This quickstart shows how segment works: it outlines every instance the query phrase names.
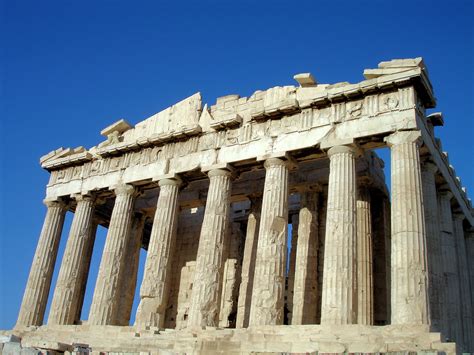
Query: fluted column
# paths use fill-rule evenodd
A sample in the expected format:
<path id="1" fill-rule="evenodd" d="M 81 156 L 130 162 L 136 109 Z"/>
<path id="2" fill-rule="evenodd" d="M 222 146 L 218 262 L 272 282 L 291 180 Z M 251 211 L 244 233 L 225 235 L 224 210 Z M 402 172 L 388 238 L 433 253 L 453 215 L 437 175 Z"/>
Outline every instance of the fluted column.
<path id="1" fill-rule="evenodd" d="M 60 201 L 44 201 L 47 207 L 47 211 L 30 271 L 20 310 L 16 325 L 17 327 L 33 325 L 37 326 L 42 325 L 56 259 L 65 216 L 66 208 L 65 204 Z"/>
<path id="2" fill-rule="evenodd" d="M 293 311 L 293 302 L 295 279 L 295 272 L 298 238 L 299 218 L 299 214 L 293 214 L 290 219 L 291 221 L 291 247 L 289 255 L 289 265 L 287 277 L 287 291 L 286 298 L 288 313 L 288 323 L 292 325 Z"/>
<path id="3" fill-rule="evenodd" d="M 126 267 L 126 271 L 122 275 L 120 299 L 119 314 L 117 320 L 117 325 L 129 326 L 133 303 L 135 294 L 138 272 L 140 252 L 142 244 L 143 229 L 145 224 L 145 220 L 146 216 L 141 213 L 136 213 L 133 219 L 130 235 L 126 249 L 125 263 Z"/>
<path id="4" fill-rule="evenodd" d="M 386 214 L 385 209 L 388 204 L 385 190 L 380 191 L 375 186 L 370 192 L 370 208 L 372 224 L 372 257 L 373 263 L 372 267 L 373 283 L 373 291 L 372 295 L 373 307 L 373 324 L 378 325 L 389 324 L 390 317 L 388 313 L 388 307 L 390 303 L 390 298 L 389 294 L 390 282 L 389 278 L 390 254 L 388 248 L 390 244 L 390 233 L 387 229 L 390 223 L 390 217 Z"/>
<path id="5" fill-rule="evenodd" d="M 261 199 L 254 198 L 256 199 L 251 199 L 251 211 L 248 217 L 246 235 L 242 265 L 241 283 L 239 290 L 238 304 L 236 324 L 236 328 L 244 328 L 248 327 L 249 321 L 251 302 L 251 298 L 254 282 L 255 263 L 257 247 L 261 207 Z"/>
<path id="6" fill-rule="evenodd" d="M 443 297 L 444 305 L 445 334 L 449 340 L 462 341 L 462 324 L 460 310 L 460 292 L 459 277 L 456 259 L 456 247 L 454 233 L 453 221 L 451 207 L 452 192 L 448 190 L 442 190 L 438 195 L 438 206 L 440 225 L 440 231 L 441 247 L 444 271 L 444 283 L 443 287 L 444 293 Z"/>
<path id="7" fill-rule="evenodd" d="M 357 280 L 357 324 L 373 325 L 374 321 L 373 288 L 373 282 L 372 231 L 371 204 L 370 192 L 367 186 L 360 186 L 357 201 Z"/>
<path id="8" fill-rule="evenodd" d="M 99 220 L 96 219 L 92 221 L 92 225 L 90 229 L 90 235 L 86 249 L 83 261 L 86 267 L 82 268 L 81 283 L 78 305 L 77 309 L 74 324 L 80 324 L 82 311 L 88 279 L 90 267 L 92 259 L 93 250 L 95 242 Z"/>
<path id="9" fill-rule="evenodd" d="M 430 313 L 432 329 L 436 331 L 441 331 L 443 322 L 442 311 L 443 304 L 442 297 L 443 293 L 442 284 L 442 273 L 443 267 L 441 253 L 440 238 L 440 234 L 438 222 L 438 211 L 437 196 L 435 180 L 435 174 L 437 170 L 436 165 L 430 162 L 424 162 L 421 167 L 421 171 L 423 195 L 423 200 L 426 229 L 427 267 L 428 265 L 429 291 L 429 299 Z"/>
<path id="10" fill-rule="evenodd" d="M 160 191 L 159 195 L 151 233 L 143 280 L 140 290 L 140 303 L 137 312 L 136 321 L 136 325 L 141 326 L 150 326 L 163 327 L 164 323 L 169 291 L 170 282 L 172 277 L 171 273 L 172 259 L 174 252 L 178 222 L 178 199 L 181 180 L 173 178 L 174 179 L 163 179 L 159 181 Z"/>
<path id="11" fill-rule="evenodd" d="M 318 259 L 318 215 L 317 206 L 319 193 L 315 191 L 310 191 L 301 195 L 301 208 L 299 214 L 299 222 L 295 267 L 295 274 L 293 300 L 293 309 L 291 325 L 310 324 L 316 324 L 316 319 L 318 291 L 317 289 L 318 283 L 318 275 L 317 271 Z"/>
<path id="12" fill-rule="evenodd" d="M 89 267 L 84 261 L 87 255 L 90 245 L 92 222 L 94 210 L 94 197 L 87 195 L 74 195 L 77 204 L 61 265 L 51 306 L 48 320 L 48 324 L 63 324 L 61 325 L 73 324 L 76 320 L 78 308 L 82 308 L 82 304 L 80 305 L 83 282 L 84 270 Z"/>
<path id="13" fill-rule="evenodd" d="M 317 270 L 318 278 L 318 297 L 317 301 L 318 305 L 316 312 L 316 321 L 319 325 L 321 321 L 321 312 L 322 294 L 324 274 L 324 255 L 325 245 L 326 227 L 327 205 L 327 200 L 328 190 L 326 185 L 320 193 L 320 201 L 318 211 L 318 220 L 319 224 L 318 233 L 318 237 L 319 241 L 318 246 L 318 266 Z"/>
<path id="14" fill-rule="evenodd" d="M 234 328 L 236 325 L 236 320 L 238 292 L 241 278 L 241 263 L 242 259 L 241 250 L 241 244 L 243 240 L 243 232 L 238 222 L 232 222 L 230 228 L 230 237 L 227 241 L 227 245 L 225 254 L 222 280 L 220 309 L 219 318 L 219 327 L 226 328 Z"/>
<path id="15" fill-rule="evenodd" d="M 224 260 L 224 247 L 228 231 L 230 208 L 231 182 L 231 172 L 224 169 L 215 169 L 208 172 L 210 181 L 203 223 L 202 225 L 198 249 L 189 315 L 188 326 L 217 326 L 218 322 L 222 276 Z"/>
<path id="16" fill-rule="evenodd" d="M 473 318 L 471 299 L 470 294 L 472 285 L 470 285 L 469 273 L 467 260 L 465 240 L 463 227 L 464 213 L 454 213 L 453 218 L 454 234 L 456 250 L 456 254 L 458 263 L 458 269 L 460 284 L 461 313 L 463 334 L 464 350 L 466 352 L 470 352 L 474 351 L 474 341 Z"/>
<path id="17" fill-rule="evenodd" d="M 419 131 L 403 131 L 392 134 L 385 139 L 391 150 L 391 185 L 392 199 L 391 222 L 392 239 L 391 258 L 391 324 L 429 324 L 428 292 L 426 260 L 426 242 L 425 221 L 423 207 L 423 200 L 419 151 L 420 135 Z"/>
<path id="18" fill-rule="evenodd" d="M 474 230 L 471 226 L 471 229 L 467 231 L 466 236 L 465 242 L 466 244 L 466 252 L 468 263 L 468 271 L 470 280 L 471 292 L 471 303 L 474 309 Z M 474 338 L 473 341 L 474 343 Z"/>
<path id="19" fill-rule="evenodd" d="M 114 189 L 116 196 L 115 202 L 111 217 L 100 266 L 88 320 L 89 324 L 96 325 L 116 325 L 118 321 L 121 285 L 120 284 L 123 278 L 122 273 L 126 271 L 126 247 L 128 244 L 132 222 L 132 215 L 136 192 L 133 186 L 124 184 L 118 186 Z"/>
<path id="20" fill-rule="evenodd" d="M 471 308 L 474 312 L 474 231 L 472 227 L 466 231 L 465 240 L 466 254 L 468 265 L 467 273 L 469 277 L 470 289 Z M 469 351 L 474 352 L 474 337 L 471 337 L 470 342 L 470 347 Z M 474 328 L 474 318 L 472 325 Z M 474 314 L 470 314 L 474 317 Z"/>
<path id="21" fill-rule="evenodd" d="M 354 150 L 347 146 L 335 146 L 328 151 L 330 162 L 327 209 L 323 284 L 321 318 L 321 324 L 351 324 L 355 323 L 357 299 L 356 288 L 356 269 L 355 265 L 356 245 L 356 191 L 355 160 Z"/>
<path id="22" fill-rule="evenodd" d="M 249 326 L 262 325 L 276 325 L 283 324 L 284 318 L 284 302 L 286 267 L 287 245 L 288 203 L 288 165 L 283 159 L 271 158 L 265 161 L 264 166 L 266 170 L 259 235 L 257 250 L 253 290 Z"/>
<path id="23" fill-rule="evenodd" d="M 386 319 L 388 324 L 391 319 L 391 292 L 392 294 L 391 285 L 391 279 L 392 275 L 391 268 L 392 249 L 391 236 L 392 238 L 391 229 L 391 204 L 388 197 L 383 199 L 383 211 L 384 227 L 385 255 L 386 263 L 385 261 L 386 285 L 386 301 L 385 299 L 386 307 Z"/>

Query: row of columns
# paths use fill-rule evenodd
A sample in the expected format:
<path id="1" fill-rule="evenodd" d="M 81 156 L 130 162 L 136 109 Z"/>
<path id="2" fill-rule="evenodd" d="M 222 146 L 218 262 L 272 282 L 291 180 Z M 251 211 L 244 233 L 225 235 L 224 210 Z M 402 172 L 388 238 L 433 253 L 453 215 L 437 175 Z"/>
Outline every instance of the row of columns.
<path id="1" fill-rule="evenodd" d="M 391 324 L 404 324 L 441 324 L 441 318 L 454 320 L 460 313 L 442 314 L 441 303 L 452 303 L 470 293 L 470 289 L 462 286 L 452 267 L 458 264 L 446 262 L 464 251 L 457 270 L 468 267 L 462 235 L 462 220 L 452 222 L 448 195 L 440 194 L 437 200 L 433 167 L 427 164 L 421 169 L 419 149 L 421 135 L 414 131 L 392 133 L 386 140 L 391 149 L 392 199 L 391 222 Z M 356 151 L 350 146 L 337 146 L 329 149 L 330 168 L 327 204 L 321 319 L 321 324 L 373 324 L 373 288 L 371 244 L 370 196 L 364 188 L 358 190 L 355 167 Z M 288 162 L 280 158 L 268 158 L 264 164 L 266 174 L 261 208 L 253 202 L 248 224 L 237 316 L 237 326 L 283 324 L 287 247 L 288 205 Z M 224 254 L 229 220 L 232 171 L 226 167 L 209 170 L 209 189 L 199 243 L 188 322 L 188 326 L 216 326 L 218 322 Z M 124 283 L 130 282 L 124 275 L 126 264 L 138 262 L 139 234 L 133 232 L 133 206 L 137 191 L 132 185 L 120 185 L 115 188 L 116 199 L 111 218 L 89 317 L 89 324 L 124 324 L 127 317 L 120 309 L 131 308 L 130 295 L 124 295 Z M 178 176 L 159 180 L 160 190 L 150 240 L 136 321 L 137 326 L 163 326 L 171 275 L 171 263 L 177 230 L 178 198 L 181 182 Z M 49 322 L 55 324 L 72 324 L 78 317 L 82 302 L 88 268 L 94 235 L 93 217 L 94 201 L 93 196 L 76 196 L 77 206 L 53 300 Z M 296 258 L 292 314 L 293 324 L 312 323 L 316 314 L 317 281 L 312 270 L 316 270 L 318 237 L 317 212 L 317 192 L 302 194 Z M 48 210 L 28 282 L 17 325 L 41 325 L 66 208 L 59 202 L 48 202 Z M 458 327 L 448 320 L 450 335 L 461 337 Z M 428 268 L 437 261 L 444 261 L 444 276 L 438 265 Z M 444 295 L 440 285 L 443 275 L 448 286 Z M 463 281 L 468 280 L 469 275 L 466 271 L 462 276 Z M 432 283 L 433 289 L 428 289 L 428 279 Z M 438 227 L 438 215 L 443 217 Z M 466 301 L 463 312 L 469 307 Z"/>
<path id="2" fill-rule="evenodd" d="M 431 324 L 434 330 L 443 332 L 448 339 L 460 343 L 464 350 L 474 349 L 473 324 L 473 285 L 470 275 L 469 265 L 467 255 L 473 255 L 474 249 L 469 249 L 469 237 L 464 235 L 463 224 L 464 214 L 452 208 L 453 193 L 445 186 L 436 187 L 435 175 L 438 167 L 428 161 L 423 164 L 422 174 L 425 218 L 427 233 L 428 277 L 430 285 L 429 292 L 429 304 Z"/>

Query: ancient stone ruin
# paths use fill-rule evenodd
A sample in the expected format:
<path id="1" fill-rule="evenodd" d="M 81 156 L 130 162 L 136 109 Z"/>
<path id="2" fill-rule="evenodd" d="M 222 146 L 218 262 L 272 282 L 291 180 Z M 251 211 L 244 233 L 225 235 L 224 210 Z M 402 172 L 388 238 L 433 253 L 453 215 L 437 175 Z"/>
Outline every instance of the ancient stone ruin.
<path id="1" fill-rule="evenodd" d="M 363 81 L 356 83 L 318 84 L 310 73 L 295 75 L 297 86 L 274 87 L 245 97 L 230 95 L 218 98 L 214 106 L 203 105 L 199 92 L 133 126 L 122 119 L 101 131 L 106 140 L 92 148 L 60 148 L 40 158 L 41 166 L 51 173 L 45 200 L 47 211 L 15 328 L 11 333 L 19 337 L 16 347 L 76 352 L 224 354 L 267 353 L 417 352 L 438 353 L 474 352 L 473 320 L 474 282 L 474 218 L 471 202 L 433 130 L 444 123 L 442 113 L 425 114 L 436 104 L 426 68 L 421 58 L 384 61 L 375 69 L 365 69 Z M 88 319 L 80 320 L 97 225 L 108 230 Z M 66 211 L 74 212 L 56 286 L 50 287 Z M 389 146 L 391 157 L 390 190 L 385 183 L 384 163 L 374 151 Z M 130 325 L 135 286 L 140 283 L 140 300 L 134 324 Z M 140 248 L 147 250 L 143 280 L 137 280 Z M 49 291 L 54 294 L 46 324 L 44 320 Z"/>

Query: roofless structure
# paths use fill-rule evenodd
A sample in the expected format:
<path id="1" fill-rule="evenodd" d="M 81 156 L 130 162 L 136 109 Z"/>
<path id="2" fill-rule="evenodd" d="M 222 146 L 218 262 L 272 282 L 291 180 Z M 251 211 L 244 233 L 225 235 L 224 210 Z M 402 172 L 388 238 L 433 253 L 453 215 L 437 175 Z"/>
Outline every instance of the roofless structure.
<path id="1" fill-rule="evenodd" d="M 435 98 L 422 58 L 382 61 L 376 69 L 365 69 L 363 81 L 356 83 L 318 84 L 311 74 L 296 74 L 297 86 L 284 86 L 256 92 L 249 97 L 230 95 L 218 98 L 214 106 L 203 106 L 199 92 L 133 126 L 122 119 L 101 131 L 104 141 L 91 148 L 60 148 L 41 158 L 41 166 L 51 173 L 45 196 L 47 211 L 14 333 L 21 337 L 22 347 L 99 352 L 150 352 L 164 351 L 194 354 L 270 352 L 294 353 L 427 351 L 451 353 L 474 350 L 473 329 L 474 254 L 473 213 L 466 191 L 435 134 L 435 127 L 444 125 L 441 113 L 427 114 L 425 110 L 435 108 Z M 96 284 L 88 284 L 90 262 L 98 224 L 108 229 Z M 50 287 L 66 211 L 74 212 L 56 286 Z M 384 163 L 373 150 L 389 146 L 391 157 L 391 180 L 390 195 L 384 179 Z M 86 285 L 95 288 L 88 319 L 80 319 Z M 143 280 L 137 280 L 140 248 L 147 250 Z M 135 323 L 130 325 L 135 286 L 141 284 Z M 46 304 L 49 292 L 53 293 L 51 309 L 44 325 Z M 291 225 L 291 247 L 288 253 L 288 226 Z"/>

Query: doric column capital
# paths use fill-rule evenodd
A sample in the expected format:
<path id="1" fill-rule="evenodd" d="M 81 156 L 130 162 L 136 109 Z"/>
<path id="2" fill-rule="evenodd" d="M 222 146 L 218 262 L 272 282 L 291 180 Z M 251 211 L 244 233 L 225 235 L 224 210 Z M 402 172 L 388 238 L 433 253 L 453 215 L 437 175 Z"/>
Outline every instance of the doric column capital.
<path id="1" fill-rule="evenodd" d="M 181 186 L 182 182 L 182 180 L 177 176 L 173 178 L 164 178 L 159 180 L 158 184 L 160 187 L 167 186 Z"/>
<path id="2" fill-rule="evenodd" d="M 208 171 L 207 174 L 209 178 L 215 177 L 218 176 L 225 176 L 231 178 L 233 177 L 233 173 L 231 170 L 218 168 L 217 169 L 213 169 Z"/>
<path id="3" fill-rule="evenodd" d="M 356 151 L 355 147 L 343 145 L 339 146 L 336 146 L 332 147 L 328 150 L 327 154 L 330 159 L 334 156 L 339 154 L 348 153 L 354 155 L 355 155 Z"/>
<path id="4" fill-rule="evenodd" d="M 200 170 L 208 175 L 208 177 L 219 176 L 228 176 L 232 178 L 236 178 L 237 174 L 236 170 L 229 164 L 225 163 L 218 163 L 213 165 L 207 166 L 203 166 Z"/>
<path id="5" fill-rule="evenodd" d="M 419 131 L 398 131 L 384 138 L 384 140 L 387 144 L 390 147 L 401 144 L 408 143 L 412 143 L 421 144 L 421 132 Z"/>
<path id="6" fill-rule="evenodd" d="M 44 199 L 43 202 L 48 208 L 57 207 L 59 207 L 63 209 L 67 209 L 68 205 L 66 202 L 60 199 L 53 200 L 51 199 Z"/>
<path id="7" fill-rule="evenodd" d="M 287 161 L 284 160 L 279 158 L 269 158 L 265 160 L 264 165 L 265 169 L 268 169 L 275 166 L 283 166 L 288 167 L 288 165 Z"/>
<path id="8" fill-rule="evenodd" d="M 94 194 L 88 194 L 90 193 L 84 194 L 76 193 L 78 194 L 71 194 L 71 196 L 70 197 L 74 199 L 76 202 L 83 201 L 90 201 L 94 202 L 96 197 Z"/>
<path id="9" fill-rule="evenodd" d="M 128 184 L 117 184 L 111 189 L 115 192 L 116 196 L 123 195 L 132 195 L 137 193 L 137 189 L 132 185 Z"/>
<path id="10" fill-rule="evenodd" d="M 452 196 L 454 196 L 451 190 L 447 189 L 443 189 L 438 192 L 440 197 L 450 200 L 454 197 Z"/>
<path id="11" fill-rule="evenodd" d="M 430 172 L 434 174 L 435 173 L 439 170 L 438 169 L 437 165 L 430 160 L 424 159 L 421 163 L 421 167 L 422 171 Z"/>

